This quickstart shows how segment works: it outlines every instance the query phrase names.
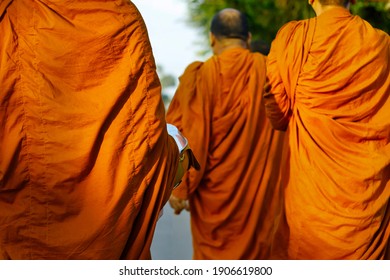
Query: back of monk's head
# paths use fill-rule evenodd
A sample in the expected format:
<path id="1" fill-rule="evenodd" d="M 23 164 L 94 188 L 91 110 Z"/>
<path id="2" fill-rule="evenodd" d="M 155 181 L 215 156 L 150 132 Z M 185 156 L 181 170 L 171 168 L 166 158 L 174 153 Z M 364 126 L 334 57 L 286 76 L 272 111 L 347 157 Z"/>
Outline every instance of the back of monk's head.
<path id="1" fill-rule="evenodd" d="M 239 11 L 231 8 L 227 8 L 222 10 L 216 14 L 213 18 L 211 23 L 211 27 L 210 31 L 217 39 L 234 38 L 241 39 L 245 41 L 248 39 L 249 35 L 248 21 L 245 15 Z"/>

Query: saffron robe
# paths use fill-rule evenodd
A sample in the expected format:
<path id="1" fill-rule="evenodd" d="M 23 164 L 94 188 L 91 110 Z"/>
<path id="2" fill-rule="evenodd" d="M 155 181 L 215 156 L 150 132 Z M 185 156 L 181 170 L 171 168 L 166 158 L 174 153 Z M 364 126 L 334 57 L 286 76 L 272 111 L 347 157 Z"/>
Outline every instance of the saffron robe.
<path id="1" fill-rule="evenodd" d="M 289 141 L 289 159 L 285 168 L 285 196 L 286 216 L 289 229 L 287 258 L 295 259 L 385 259 L 390 236 L 390 206 L 389 202 L 390 190 L 390 40 L 387 34 L 372 27 L 358 16 L 351 15 L 348 10 L 340 7 L 332 9 L 313 19 L 289 23 L 280 30 L 271 47 L 267 65 L 270 90 L 265 95 L 267 114 L 276 129 L 287 129 Z"/>
<path id="2" fill-rule="evenodd" d="M 167 120 L 176 125 L 187 138 L 192 149 L 201 166 L 201 171 L 190 170 L 184 177 L 181 184 L 173 193 L 176 197 L 189 200 L 194 254 L 193 259 L 269 259 L 272 248 L 273 232 L 282 204 L 280 194 L 276 188 L 283 143 L 283 133 L 273 130 L 265 114 L 262 96 L 265 79 L 265 57 L 258 53 L 253 53 L 241 48 L 232 48 L 219 55 L 215 55 L 205 62 L 195 62 L 189 65 L 180 79 L 180 83 L 168 110 Z"/>
<path id="3" fill-rule="evenodd" d="M 130 1 L 55 1 L 13 0 L 0 2 L 0 234 L 0 259 L 150 259 L 150 247 L 159 212 L 170 196 L 179 158 L 179 151 L 173 139 L 167 134 L 164 108 L 161 97 L 161 90 L 145 25 L 136 7 Z"/>

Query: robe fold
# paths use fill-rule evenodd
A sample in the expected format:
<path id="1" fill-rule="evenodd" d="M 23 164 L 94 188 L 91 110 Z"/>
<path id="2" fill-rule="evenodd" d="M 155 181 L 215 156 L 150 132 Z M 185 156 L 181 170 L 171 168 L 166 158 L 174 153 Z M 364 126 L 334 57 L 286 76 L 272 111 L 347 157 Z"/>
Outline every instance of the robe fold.
<path id="1" fill-rule="evenodd" d="M 17 0 L 0 2 L 0 244 L 0 259 L 150 259 L 150 247 L 159 212 L 170 196 L 179 158 L 179 151 L 173 139 L 167 133 L 160 85 L 145 24 L 136 7 L 129 1 L 50 1 Z"/>
<path id="2" fill-rule="evenodd" d="M 349 11 L 341 7 L 332 9 L 313 19 L 289 23 L 282 27 L 272 45 L 267 64 L 270 89 L 265 95 L 267 114 L 275 128 L 287 131 L 289 142 L 289 159 L 286 163 L 284 180 L 286 216 L 289 232 L 287 257 L 293 259 L 381 259 L 389 257 L 388 247 L 390 235 L 390 99 L 390 40 L 387 34 L 374 28 L 359 17 L 351 15 Z"/>
<path id="3" fill-rule="evenodd" d="M 167 120 L 177 126 L 188 139 L 190 145 L 201 166 L 201 171 L 190 170 L 184 177 L 180 186 L 173 192 L 175 196 L 189 200 L 194 253 L 193 259 L 268 259 L 271 255 L 274 228 L 277 223 L 282 205 L 282 197 L 276 187 L 279 176 L 279 167 L 283 144 L 283 133 L 273 130 L 266 117 L 262 97 L 265 78 L 265 57 L 241 48 L 232 48 L 219 55 L 215 55 L 205 62 L 195 62 L 189 65 L 180 79 L 180 83 L 168 110 Z"/>

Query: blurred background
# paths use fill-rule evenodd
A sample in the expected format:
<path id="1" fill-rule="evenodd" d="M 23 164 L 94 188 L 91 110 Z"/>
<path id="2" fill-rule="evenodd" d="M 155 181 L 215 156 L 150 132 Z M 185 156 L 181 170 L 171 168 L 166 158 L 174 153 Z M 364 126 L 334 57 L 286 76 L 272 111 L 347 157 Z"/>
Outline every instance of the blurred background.
<path id="1" fill-rule="evenodd" d="M 288 21 L 309 18 L 315 15 L 307 0 L 133 0 L 132 2 L 138 7 L 145 21 L 162 85 L 162 96 L 167 109 L 178 83 L 178 79 L 188 64 L 196 60 L 206 60 L 211 54 L 208 43 L 209 24 L 213 15 L 219 10 L 229 7 L 235 8 L 245 13 L 248 17 L 253 38 L 253 48 L 267 55 L 269 47 L 279 28 Z M 189 212 L 184 212 L 178 216 L 174 216 L 171 208 L 167 204 L 164 209 L 164 214 L 158 222 L 152 246 L 152 258 L 158 260 L 166 260 L 178 259 L 187 260 L 192 258 L 192 250 L 189 217 Z M 390 33 L 390 0 L 357 0 L 355 5 L 351 6 L 351 12 L 360 16 L 369 22 L 375 27 Z"/>

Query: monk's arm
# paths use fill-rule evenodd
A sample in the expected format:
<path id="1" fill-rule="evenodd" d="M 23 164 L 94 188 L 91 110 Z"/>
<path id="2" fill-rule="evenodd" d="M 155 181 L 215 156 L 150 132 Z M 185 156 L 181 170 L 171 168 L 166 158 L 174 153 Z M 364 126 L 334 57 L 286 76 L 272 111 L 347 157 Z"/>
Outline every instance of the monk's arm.
<path id="1" fill-rule="evenodd" d="M 201 180 L 206 163 L 208 147 L 208 135 L 209 125 L 205 118 L 207 114 L 204 110 L 206 105 L 203 96 L 196 89 L 196 79 L 198 71 L 202 64 L 200 63 L 194 63 L 189 66 L 181 77 L 179 86 L 169 107 L 167 115 L 167 121 L 175 125 L 183 134 L 188 140 L 190 146 L 200 165 L 200 170 L 191 169 L 184 174 L 181 184 L 173 191 L 173 196 L 184 201 L 187 200 L 189 195 L 194 192 Z"/>
<path id="2" fill-rule="evenodd" d="M 197 170 L 201 169 L 200 168 L 199 164 L 196 159 L 193 153 L 188 144 L 187 140 L 178 130 L 175 126 L 171 124 L 167 124 L 168 133 L 175 141 L 180 153 L 178 165 L 174 181 L 174 186 L 176 187 L 180 184 L 185 173 L 192 167 Z"/>
<path id="3" fill-rule="evenodd" d="M 264 91 L 264 99 L 266 110 L 266 114 L 272 125 L 274 129 L 286 131 L 291 114 L 290 105 L 290 101 L 287 94 L 278 68 L 277 57 L 277 52 L 276 48 L 273 44 L 269 55 L 267 59 L 267 74 L 265 86 Z"/>

